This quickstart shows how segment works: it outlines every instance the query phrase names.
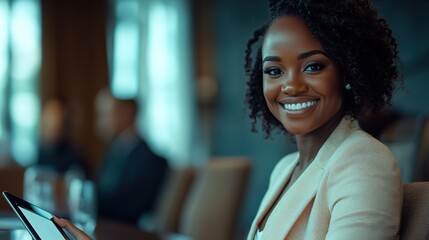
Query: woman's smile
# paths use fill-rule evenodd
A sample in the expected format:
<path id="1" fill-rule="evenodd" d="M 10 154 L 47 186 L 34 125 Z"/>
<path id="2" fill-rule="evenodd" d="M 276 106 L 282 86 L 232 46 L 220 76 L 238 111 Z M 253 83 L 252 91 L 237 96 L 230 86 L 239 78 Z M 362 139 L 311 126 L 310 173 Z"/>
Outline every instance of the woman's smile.
<path id="1" fill-rule="evenodd" d="M 293 118 L 297 118 L 305 116 L 308 113 L 312 111 L 320 100 L 319 99 L 297 98 L 286 98 L 278 102 L 281 108 L 282 108 L 285 113 L 289 115 L 289 117 Z"/>

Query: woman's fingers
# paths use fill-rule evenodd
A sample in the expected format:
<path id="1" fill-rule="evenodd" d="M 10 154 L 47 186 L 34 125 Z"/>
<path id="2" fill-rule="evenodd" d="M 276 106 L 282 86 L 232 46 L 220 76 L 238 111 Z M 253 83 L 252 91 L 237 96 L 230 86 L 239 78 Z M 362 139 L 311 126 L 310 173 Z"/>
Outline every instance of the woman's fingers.
<path id="1" fill-rule="evenodd" d="M 91 238 L 82 231 L 72 224 L 69 220 L 63 219 L 57 218 L 59 217 L 54 216 L 54 221 L 62 228 L 63 228 L 76 238 L 76 240 L 91 240 Z"/>

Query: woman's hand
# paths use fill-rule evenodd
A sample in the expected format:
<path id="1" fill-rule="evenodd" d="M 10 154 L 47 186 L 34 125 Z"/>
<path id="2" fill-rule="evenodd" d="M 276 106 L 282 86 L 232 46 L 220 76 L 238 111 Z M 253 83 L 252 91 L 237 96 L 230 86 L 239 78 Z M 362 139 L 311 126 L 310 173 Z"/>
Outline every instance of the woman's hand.
<path id="1" fill-rule="evenodd" d="M 54 220 L 61 228 L 65 228 L 71 235 L 75 237 L 76 240 L 92 240 L 89 236 L 72 224 L 69 220 L 63 219 L 57 218 L 59 217 L 54 216 Z"/>

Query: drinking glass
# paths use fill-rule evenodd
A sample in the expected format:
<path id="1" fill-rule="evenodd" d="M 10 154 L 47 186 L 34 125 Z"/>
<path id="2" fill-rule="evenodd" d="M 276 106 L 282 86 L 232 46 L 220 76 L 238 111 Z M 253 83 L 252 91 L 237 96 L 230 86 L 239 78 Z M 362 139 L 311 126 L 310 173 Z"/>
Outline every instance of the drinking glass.
<path id="1" fill-rule="evenodd" d="M 96 195 L 94 183 L 92 181 L 76 178 L 70 181 L 68 192 L 68 202 L 70 217 L 72 222 L 79 228 L 89 235 L 93 235 L 96 225 L 97 209 L 96 202 Z"/>
<path id="2" fill-rule="evenodd" d="M 24 199 L 50 212 L 55 212 L 57 203 L 56 200 L 56 188 L 58 180 L 58 176 L 56 172 L 50 168 L 37 166 L 33 166 L 28 168 L 25 173 L 24 178 Z"/>

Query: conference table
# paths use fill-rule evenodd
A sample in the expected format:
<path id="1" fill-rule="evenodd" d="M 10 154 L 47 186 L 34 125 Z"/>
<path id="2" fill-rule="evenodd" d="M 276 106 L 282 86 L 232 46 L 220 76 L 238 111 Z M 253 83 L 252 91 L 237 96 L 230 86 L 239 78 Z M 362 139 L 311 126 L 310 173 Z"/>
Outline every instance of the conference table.
<path id="1" fill-rule="evenodd" d="M 190 240 L 190 238 L 186 236 L 178 234 L 164 233 L 154 233 L 145 231 L 135 226 L 109 220 L 98 220 L 94 235 L 94 240 L 117 240 L 124 239 L 131 240 L 135 239 L 148 240 Z M 14 217 L 6 216 L 0 216 L 0 240 L 30 240 L 32 239 L 21 223 L 18 218 Z"/>

